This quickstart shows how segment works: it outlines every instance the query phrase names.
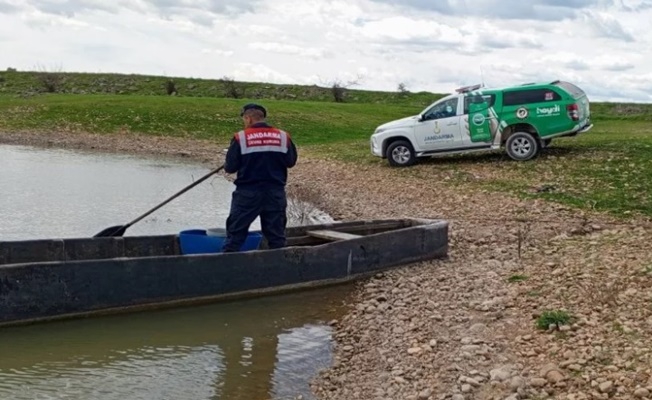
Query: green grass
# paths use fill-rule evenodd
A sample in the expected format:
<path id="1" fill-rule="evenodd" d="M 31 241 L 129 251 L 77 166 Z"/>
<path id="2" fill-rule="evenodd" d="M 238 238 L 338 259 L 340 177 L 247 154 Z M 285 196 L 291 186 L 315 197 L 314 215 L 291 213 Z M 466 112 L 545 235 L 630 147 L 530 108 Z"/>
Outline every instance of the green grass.
<path id="1" fill-rule="evenodd" d="M 513 283 L 526 281 L 528 278 L 527 276 L 523 275 L 513 275 L 508 278 L 508 282 Z"/>
<path id="2" fill-rule="evenodd" d="M 270 122 L 289 131 L 298 145 L 321 157 L 383 167 L 388 163 L 372 156 L 369 151 L 369 136 L 379 124 L 417 113 L 442 95 L 430 93 L 405 93 L 351 90 L 344 103 L 334 102 L 329 89 L 308 86 L 234 82 L 250 97 L 238 99 L 224 97 L 223 81 L 174 77 L 180 96 L 166 96 L 165 90 L 166 77 L 110 74 L 64 74 L 57 91 L 68 93 L 42 94 L 43 86 L 37 73 L 4 71 L 0 75 L 0 131 L 33 130 L 46 133 L 55 130 L 106 133 L 129 132 L 227 141 L 241 126 L 239 108 L 248 101 L 262 101 L 269 111 Z M 595 127 L 589 132 L 573 138 L 554 139 L 551 146 L 536 159 L 529 162 L 513 162 L 503 153 L 453 156 L 424 160 L 403 174 L 430 182 L 446 175 L 449 183 L 467 188 L 510 192 L 521 197 L 538 198 L 583 208 L 592 208 L 622 216 L 635 214 L 652 215 L 652 104 L 591 103 Z"/>
<path id="3" fill-rule="evenodd" d="M 606 211 L 623 216 L 633 214 L 652 215 L 652 202 L 650 196 L 652 192 L 652 123 L 638 120 L 602 120 L 595 123 L 595 127 L 592 131 L 574 138 L 553 139 L 552 146 L 544 151 L 538 159 L 524 163 L 517 163 L 497 157 L 475 157 L 479 163 L 492 170 L 491 177 L 477 184 L 488 189 L 511 192 L 524 197 L 541 198 L 579 207 Z"/>
<path id="4" fill-rule="evenodd" d="M 566 325 L 570 323 L 572 319 L 571 315 L 565 311 L 559 310 L 553 311 L 545 311 L 537 318 L 536 323 L 537 328 L 544 330 L 548 329 L 550 325 L 558 325 L 556 326 Z"/>
<path id="5" fill-rule="evenodd" d="M 34 130 L 45 131 L 60 130 L 111 133 L 123 130 L 148 134 L 224 140 L 241 128 L 242 121 L 238 112 L 246 100 L 214 98 L 180 98 L 163 96 L 57 95 L 37 96 L 25 99 L 5 96 L 0 96 L 0 130 Z M 367 148 L 360 145 L 361 141 L 366 141 L 377 125 L 416 111 L 410 106 L 328 103 L 322 102 L 265 100 L 270 115 L 269 122 L 289 131 L 298 145 L 336 144 L 357 142 L 350 150 L 363 153 Z"/>
<path id="6" fill-rule="evenodd" d="M 58 78 L 54 89 L 61 94 L 105 94 L 167 96 L 166 84 L 169 80 L 173 80 L 179 97 L 197 97 L 220 98 L 231 97 L 234 92 L 241 98 L 273 100 L 298 100 L 335 102 L 331 87 L 334 82 L 326 82 L 311 86 L 274 84 L 261 82 L 242 82 L 217 79 L 205 79 L 140 75 L 133 74 L 61 73 L 53 72 L 48 76 Z M 421 109 L 444 95 L 427 92 L 410 93 L 358 90 L 353 86 L 345 90 L 344 100 L 348 103 L 369 104 L 395 104 L 410 105 Z M 38 72 L 22 71 L 0 71 L 0 95 L 28 95 L 47 91 L 42 79 L 44 75 Z"/>

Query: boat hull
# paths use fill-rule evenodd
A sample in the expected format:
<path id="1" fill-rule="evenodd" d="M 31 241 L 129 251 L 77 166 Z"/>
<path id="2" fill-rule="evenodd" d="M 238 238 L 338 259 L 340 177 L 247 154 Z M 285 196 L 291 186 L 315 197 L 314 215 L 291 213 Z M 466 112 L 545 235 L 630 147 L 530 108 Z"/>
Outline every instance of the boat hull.
<path id="1" fill-rule="evenodd" d="M 150 237 L 151 247 L 146 246 L 147 238 L 107 238 L 90 240 L 78 239 L 76 255 L 91 253 L 91 242 L 98 248 L 113 248 L 104 257 L 114 255 L 120 241 L 139 240 L 141 252 L 138 256 L 126 256 L 101 258 L 95 249 L 96 259 L 65 259 L 70 250 L 50 248 L 50 256 L 55 257 L 60 254 L 65 260 L 8 263 L 7 258 L 16 256 L 19 243 L 0 243 L 4 249 L 5 262 L 0 267 L 0 325 L 4 325 L 127 311 L 258 295 L 345 282 L 401 265 L 446 257 L 448 250 L 448 223 L 443 220 L 408 220 L 407 226 L 366 235 L 353 235 L 345 240 L 333 240 L 314 245 L 298 245 L 275 250 L 259 250 L 235 253 L 179 255 L 177 249 L 168 249 L 165 255 L 147 255 L 148 248 L 164 249 L 173 246 L 161 237 Z M 295 242 L 300 242 L 309 229 L 338 229 L 338 223 L 316 226 L 295 228 Z M 44 240 L 32 245 L 44 246 Z M 23 254 L 29 250 L 23 245 Z"/>

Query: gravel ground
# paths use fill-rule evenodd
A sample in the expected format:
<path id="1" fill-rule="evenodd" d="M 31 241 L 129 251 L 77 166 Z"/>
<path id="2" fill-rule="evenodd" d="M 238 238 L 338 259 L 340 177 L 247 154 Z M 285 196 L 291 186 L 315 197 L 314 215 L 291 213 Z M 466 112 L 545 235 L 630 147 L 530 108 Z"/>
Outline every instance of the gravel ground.
<path id="1" fill-rule="evenodd" d="M 431 399 L 652 399 L 652 252 L 647 249 L 652 238 L 649 222 L 642 220 L 619 221 L 600 214 L 582 212 L 548 202 L 518 199 L 502 194 L 467 190 L 440 183 L 452 178 L 429 162 L 409 169 L 391 169 L 384 166 L 355 166 L 303 156 L 300 148 L 300 161 L 290 174 L 290 190 L 307 197 L 336 219 L 411 217 L 442 218 L 450 221 L 450 251 L 448 259 L 422 263 L 387 272 L 360 283 L 356 303 L 342 321 L 333 321 L 337 339 L 334 365 L 314 379 L 311 386 L 318 399 L 424 400 Z M 24 144 L 183 156 L 216 165 L 222 160 L 223 144 L 133 135 L 104 136 L 73 134 L 36 135 L 24 134 L 0 134 L 0 143 Z M 565 311 L 571 319 L 558 318 L 540 329 L 536 325 L 548 311 Z"/>
<path id="2" fill-rule="evenodd" d="M 532 399 L 550 398 L 567 399 L 650 398 L 652 387 L 652 290 L 652 253 L 647 248 L 652 235 L 646 221 L 619 222 L 601 215 L 587 215 L 552 203 L 518 200 L 505 195 L 462 191 L 437 184 L 447 177 L 430 164 L 421 165 L 431 180 L 411 177 L 409 172 L 375 167 L 349 169 L 340 164 L 312 161 L 294 174 L 297 181 L 315 178 L 340 218 L 403 216 L 442 217 L 451 221 L 451 252 L 448 260 L 424 263 L 387 273 L 361 285 L 355 310 L 337 324 L 337 361 L 312 383 L 320 399 Z M 564 310 L 573 317 L 569 322 L 541 330 L 534 323 L 546 310 Z M 329 176 L 343 177 L 336 181 Z"/>

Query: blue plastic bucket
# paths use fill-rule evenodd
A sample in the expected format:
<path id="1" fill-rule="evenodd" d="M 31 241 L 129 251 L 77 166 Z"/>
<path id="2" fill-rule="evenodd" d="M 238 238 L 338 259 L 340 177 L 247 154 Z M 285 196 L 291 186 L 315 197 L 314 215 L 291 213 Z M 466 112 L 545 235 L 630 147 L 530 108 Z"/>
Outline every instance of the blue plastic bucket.
<path id="1" fill-rule="evenodd" d="M 221 253 L 225 237 L 217 235 L 208 235 L 206 230 L 201 229 L 182 230 L 179 234 L 179 239 L 182 255 L 191 254 Z M 262 239 L 262 233 L 259 231 L 249 232 L 249 233 L 240 251 L 248 251 L 257 249 Z"/>

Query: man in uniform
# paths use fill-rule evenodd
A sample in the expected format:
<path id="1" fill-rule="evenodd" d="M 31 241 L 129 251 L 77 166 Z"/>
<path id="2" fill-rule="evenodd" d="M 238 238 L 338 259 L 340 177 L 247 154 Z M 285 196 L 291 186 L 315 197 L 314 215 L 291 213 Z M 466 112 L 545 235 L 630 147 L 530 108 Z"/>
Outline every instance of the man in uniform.
<path id="1" fill-rule="evenodd" d="M 293 167 L 297 160 L 297 150 L 288 133 L 266 123 L 266 109 L 260 105 L 251 103 L 244 106 L 240 114 L 244 124 L 244 130 L 237 132 L 234 136 L 227 151 L 224 169 L 226 173 L 238 173 L 235 181 L 236 189 L 233 193 L 229 217 L 226 222 L 227 235 L 223 248 L 223 252 L 234 252 L 239 251 L 247 236 L 250 225 L 259 215 L 262 232 L 271 249 L 281 248 L 286 245 L 285 231 L 287 219 L 286 213 L 287 203 L 285 188 L 288 169 Z"/>

